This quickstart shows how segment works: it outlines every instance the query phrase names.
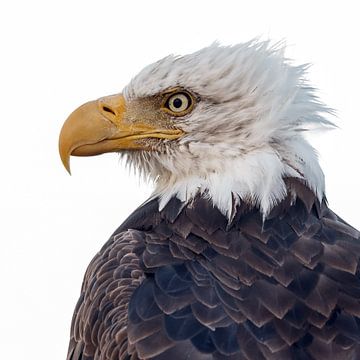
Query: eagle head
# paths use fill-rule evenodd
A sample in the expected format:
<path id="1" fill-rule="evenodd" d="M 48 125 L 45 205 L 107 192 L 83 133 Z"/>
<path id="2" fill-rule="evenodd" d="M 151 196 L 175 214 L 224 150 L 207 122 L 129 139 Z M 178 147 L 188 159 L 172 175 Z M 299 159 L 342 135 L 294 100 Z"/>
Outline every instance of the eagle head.
<path id="1" fill-rule="evenodd" d="M 198 194 L 211 199 L 213 204 L 229 217 L 234 204 L 245 201 L 254 206 L 258 206 L 265 215 L 288 194 L 285 178 L 296 178 L 304 182 L 316 195 L 321 202 L 324 192 L 324 177 L 319 165 L 315 151 L 303 136 L 305 131 L 332 124 L 323 116 L 331 111 L 319 101 L 305 78 L 307 65 L 295 66 L 284 56 L 284 47 L 266 42 L 253 41 L 232 46 L 221 46 L 215 43 L 194 53 L 183 56 L 168 56 L 144 68 L 123 90 L 121 94 L 104 97 L 81 106 L 70 115 L 61 131 L 59 144 L 60 154 L 65 167 L 69 170 L 69 155 L 83 156 L 100 154 L 106 152 L 119 152 L 128 162 L 156 184 L 154 195 L 160 197 L 160 209 L 174 196 L 187 203 Z"/>

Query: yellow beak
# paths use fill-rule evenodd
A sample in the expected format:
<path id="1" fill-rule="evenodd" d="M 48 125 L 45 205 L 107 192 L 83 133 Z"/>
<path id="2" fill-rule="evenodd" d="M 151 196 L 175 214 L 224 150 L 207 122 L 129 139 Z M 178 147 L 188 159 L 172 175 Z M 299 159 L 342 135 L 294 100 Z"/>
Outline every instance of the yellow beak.
<path id="1" fill-rule="evenodd" d="M 124 116 L 126 112 L 126 105 L 124 97 L 120 94 L 98 99 L 84 104 L 75 110 L 68 118 L 62 127 L 59 139 L 59 150 L 61 159 L 66 169 L 70 174 L 70 155 L 81 156 L 90 156 L 108 152 L 114 152 L 126 149 L 144 149 L 149 150 L 144 143 L 138 142 L 136 140 L 147 138 L 178 139 L 183 133 L 180 129 L 160 129 L 148 124 L 140 122 L 128 122 L 124 121 Z"/>

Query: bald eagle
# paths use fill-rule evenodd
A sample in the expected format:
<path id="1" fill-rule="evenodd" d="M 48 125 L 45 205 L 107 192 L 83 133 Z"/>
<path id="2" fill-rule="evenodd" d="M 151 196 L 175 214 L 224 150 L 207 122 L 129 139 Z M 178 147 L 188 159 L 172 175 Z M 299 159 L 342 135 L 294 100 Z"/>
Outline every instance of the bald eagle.
<path id="1" fill-rule="evenodd" d="M 72 321 L 68 360 L 122 360 L 126 359 L 179 360 L 219 360 L 360 359 L 360 324 L 359 233 L 328 208 L 324 192 L 324 178 L 315 151 L 304 137 L 305 131 L 331 125 L 326 116 L 331 110 L 321 103 L 306 79 L 306 66 L 295 66 L 284 57 L 282 48 L 265 42 L 254 41 L 233 46 L 212 45 L 192 54 L 181 56 L 169 56 L 144 68 L 120 93 L 86 103 L 74 111 L 65 122 L 60 134 L 59 147 L 62 161 L 68 171 L 70 155 L 85 156 L 118 151 L 139 171 L 155 181 L 154 194 L 119 227 L 92 260 L 87 270 Z"/>

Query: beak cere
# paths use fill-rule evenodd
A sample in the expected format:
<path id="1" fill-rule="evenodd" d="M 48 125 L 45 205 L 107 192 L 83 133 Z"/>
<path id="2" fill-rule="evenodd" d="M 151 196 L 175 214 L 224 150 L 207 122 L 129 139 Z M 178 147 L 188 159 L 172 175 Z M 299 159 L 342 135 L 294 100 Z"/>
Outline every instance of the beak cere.
<path id="1" fill-rule="evenodd" d="M 135 140 L 147 138 L 176 139 L 180 137 L 183 133 L 180 129 L 168 129 L 158 128 L 143 121 L 130 122 L 126 120 L 126 103 L 124 97 L 120 94 L 98 99 L 84 104 L 75 110 L 68 118 L 62 127 L 59 139 L 59 150 L 61 159 L 65 168 L 70 174 L 70 155 L 81 156 L 89 156 L 96 155 L 108 152 L 114 152 L 127 149 L 150 150 L 146 145 Z"/>

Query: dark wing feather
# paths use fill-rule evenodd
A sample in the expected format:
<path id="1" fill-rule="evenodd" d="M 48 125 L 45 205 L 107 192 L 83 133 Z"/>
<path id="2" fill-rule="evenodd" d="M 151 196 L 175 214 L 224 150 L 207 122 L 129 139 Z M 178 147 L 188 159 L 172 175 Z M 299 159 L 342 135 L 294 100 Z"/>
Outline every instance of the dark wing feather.
<path id="1" fill-rule="evenodd" d="M 199 197 L 187 206 L 174 198 L 160 213 L 157 209 L 157 199 L 152 200 L 139 209 L 119 228 L 90 265 L 85 278 L 82 295 L 75 311 L 68 360 L 86 359 L 111 360 L 117 359 L 186 360 L 244 359 L 249 360 L 299 360 L 360 359 L 360 287 L 359 268 L 360 244 L 359 233 L 329 210 L 325 201 L 320 205 L 314 195 L 305 185 L 294 179 L 286 179 L 290 195 L 272 211 L 265 221 L 258 209 L 242 204 L 237 208 L 230 223 L 208 200 Z"/>
<path id="2" fill-rule="evenodd" d="M 90 264 L 85 275 L 81 295 L 75 310 L 71 330 L 71 337 L 67 360 L 121 359 L 126 359 L 128 352 L 127 320 L 128 316 L 128 305 L 131 295 L 143 280 L 144 277 L 136 251 L 143 252 L 144 233 L 133 230 L 115 234 L 95 257 Z M 139 335 L 145 337 L 152 333 L 153 329 L 145 325 Z"/>

